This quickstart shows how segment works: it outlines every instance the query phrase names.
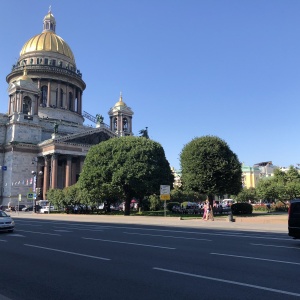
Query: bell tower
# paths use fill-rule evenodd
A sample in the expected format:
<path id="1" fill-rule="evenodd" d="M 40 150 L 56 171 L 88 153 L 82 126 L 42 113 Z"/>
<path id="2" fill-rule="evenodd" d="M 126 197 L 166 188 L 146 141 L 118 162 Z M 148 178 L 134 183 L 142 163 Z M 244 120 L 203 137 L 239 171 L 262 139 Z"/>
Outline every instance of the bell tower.
<path id="1" fill-rule="evenodd" d="M 133 112 L 130 107 L 127 106 L 125 102 L 123 102 L 123 100 L 122 93 L 120 93 L 119 101 L 109 110 L 108 114 L 110 118 L 110 129 L 118 135 L 116 136 L 124 136 L 133 135 L 132 130 L 132 117 L 134 113 Z"/>

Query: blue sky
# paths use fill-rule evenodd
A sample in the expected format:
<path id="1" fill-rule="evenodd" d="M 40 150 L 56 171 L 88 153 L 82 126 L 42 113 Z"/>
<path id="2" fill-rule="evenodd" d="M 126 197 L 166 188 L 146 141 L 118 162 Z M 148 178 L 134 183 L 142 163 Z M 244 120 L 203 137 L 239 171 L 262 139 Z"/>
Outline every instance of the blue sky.
<path id="1" fill-rule="evenodd" d="M 118 101 L 120 90 L 123 95 L 123 101 L 134 110 L 133 131 L 135 135 L 147 126 L 150 138 L 160 143 L 163 147 L 170 165 L 180 169 L 180 153 L 183 147 L 194 138 L 206 135 L 215 135 L 225 140 L 241 162 L 250 165 L 264 161 L 270 161 L 279 166 L 289 166 L 300 162 L 299 152 L 300 146 L 298 118 L 300 111 L 300 17 L 300 0 L 136 0 L 103 0 L 73 1 L 15 0 L 1 2 L 1 31 L 2 41 L 0 49 L 1 64 L 0 71 L 0 112 L 7 112 L 8 101 L 6 77 L 19 56 L 19 52 L 27 40 L 42 31 L 42 23 L 50 4 L 57 23 L 56 33 L 68 43 L 75 56 L 77 67 L 82 73 L 87 86 L 83 96 L 83 109 L 93 115 L 100 114 L 105 116 L 104 122 L 108 123 L 107 111 Z"/>

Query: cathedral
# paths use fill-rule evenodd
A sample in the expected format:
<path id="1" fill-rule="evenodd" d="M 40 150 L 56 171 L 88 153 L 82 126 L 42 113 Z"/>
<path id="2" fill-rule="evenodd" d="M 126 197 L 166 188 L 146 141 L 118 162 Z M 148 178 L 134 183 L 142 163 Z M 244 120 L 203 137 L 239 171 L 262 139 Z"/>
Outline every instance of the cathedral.
<path id="1" fill-rule="evenodd" d="M 74 55 L 70 47 L 61 37 L 56 34 L 56 21 L 50 9 L 43 21 L 43 29 L 41 33 L 34 36 L 27 41 L 22 48 L 18 60 L 6 78 L 8 85 L 8 112 L 0 115 L 1 171 L 1 197 L 0 204 L 4 205 L 17 203 L 28 204 L 37 199 L 46 199 L 46 193 L 51 188 L 63 189 L 76 183 L 79 177 L 86 156 L 91 146 L 114 137 L 132 135 L 132 121 L 133 111 L 124 102 L 121 94 L 118 102 L 108 111 L 109 124 L 104 124 L 102 115 L 93 116 L 82 110 L 83 105 L 83 92 L 86 87 L 82 74 L 77 67 Z M 85 118 L 95 123 L 95 127 L 84 125 Z"/>

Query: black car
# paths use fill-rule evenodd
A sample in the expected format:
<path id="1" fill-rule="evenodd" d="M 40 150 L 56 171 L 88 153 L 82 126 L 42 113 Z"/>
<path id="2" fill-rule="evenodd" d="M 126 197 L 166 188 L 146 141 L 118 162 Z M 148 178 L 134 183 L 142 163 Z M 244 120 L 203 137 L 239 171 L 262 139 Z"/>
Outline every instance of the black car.
<path id="1" fill-rule="evenodd" d="M 26 207 L 26 205 L 20 204 L 21 205 L 17 205 L 13 207 L 11 207 L 11 211 L 22 211 L 22 209 Z"/>
<path id="2" fill-rule="evenodd" d="M 33 211 L 33 206 L 27 206 L 23 208 L 22 207 L 22 211 Z"/>
<path id="3" fill-rule="evenodd" d="M 288 235 L 296 239 L 299 239 L 300 237 L 300 199 L 293 199 L 295 200 L 291 200 L 290 203 L 288 214 Z"/>

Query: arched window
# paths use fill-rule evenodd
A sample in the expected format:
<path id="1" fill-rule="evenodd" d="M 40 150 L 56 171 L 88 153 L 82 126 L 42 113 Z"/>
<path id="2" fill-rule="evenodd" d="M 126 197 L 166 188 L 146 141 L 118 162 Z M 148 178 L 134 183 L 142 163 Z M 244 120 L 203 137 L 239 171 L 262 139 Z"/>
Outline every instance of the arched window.
<path id="1" fill-rule="evenodd" d="M 25 114 L 30 114 L 31 110 L 31 108 L 32 102 L 30 97 L 26 96 L 25 98 L 24 96 L 23 103 L 22 112 Z"/>
<path id="2" fill-rule="evenodd" d="M 69 92 L 68 103 L 68 109 L 71 110 L 72 110 L 73 95 L 72 92 Z"/>
<path id="3" fill-rule="evenodd" d="M 123 131 L 125 131 L 125 133 L 128 129 L 128 122 L 127 118 L 123 118 Z"/>
<path id="4" fill-rule="evenodd" d="M 40 105 L 41 103 L 44 108 L 47 104 L 47 101 L 48 87 L 46 86 L 42 86 L 41 91 L 41 101 Z"/>
<path id="5" fill-rule="evenodd" d="M 117 130 L 117 116 L 114 120 L 114 130 Z"/>

